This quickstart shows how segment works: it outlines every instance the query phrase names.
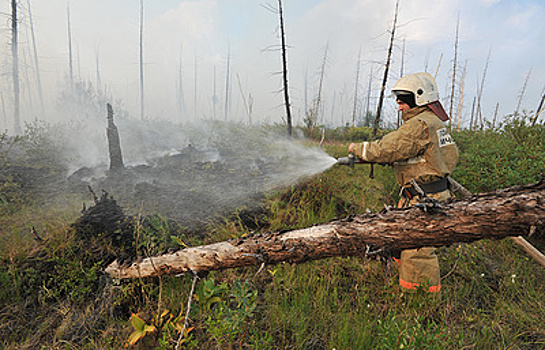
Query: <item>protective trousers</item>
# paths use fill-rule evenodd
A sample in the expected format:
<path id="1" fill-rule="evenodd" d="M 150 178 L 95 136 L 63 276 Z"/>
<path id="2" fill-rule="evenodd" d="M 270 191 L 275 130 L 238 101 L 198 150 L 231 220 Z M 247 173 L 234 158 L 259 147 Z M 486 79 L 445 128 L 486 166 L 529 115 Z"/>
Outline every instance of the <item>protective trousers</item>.
<path id="1" fill-rule="evenodd" d="M 401 252 L 399 271 L 399 283 L 401 287 L 410 290 L 415 290 L 419 288 L 426 288 L 429 292 L 434 293 L 439 292 L 441 288 L 440 271 L 438 259 L 435 253 L 436 248 L 430 247 L 421 247 L 423 248 L 405 250 Z M 439 193 L 427 194 L 428 197 L 442 201 L 453 198 L 449 189 Z M 418 197 L 414 197 L 410 200 L 406 198 L 401 198 L 399 206 L 401 208 L 410 206 L 419 202 Z"/>

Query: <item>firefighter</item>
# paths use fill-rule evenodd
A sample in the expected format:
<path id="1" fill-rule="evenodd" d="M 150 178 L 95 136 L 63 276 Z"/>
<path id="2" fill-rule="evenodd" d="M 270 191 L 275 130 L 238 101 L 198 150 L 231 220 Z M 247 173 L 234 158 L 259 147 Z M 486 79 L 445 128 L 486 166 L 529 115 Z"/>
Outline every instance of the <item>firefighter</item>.
<path id="1" fill-rule="evenodd" d="M 348 151 L 365 161 L 380 163 L 392 163 L 397 180 L 401 187 L 399 207 L 406 207 L 419 202 L 419 189 L 423 190 L 427 197 L 443 201 L 453 198 L 447 177 L 453 171 L 458 159 L 458 149 L 443 122 L 447 121 L 448 117 L 440 102 L 436 82 L 429 73 L 417 73 L 402 77 L 393 87 L 392 92 L 397 101 L 403 122 L 399 129 L 386 135 L 379 141 L 374 142 L 352 143 Z M 409 290 L 426 287 L 429 292 L 439 292 L 441 288 L 439 264 L 434 247 L 423 247 L 418 249 L 405 250 L 401 252 L 399 261 L 399 283 L 402 288 Z"/>

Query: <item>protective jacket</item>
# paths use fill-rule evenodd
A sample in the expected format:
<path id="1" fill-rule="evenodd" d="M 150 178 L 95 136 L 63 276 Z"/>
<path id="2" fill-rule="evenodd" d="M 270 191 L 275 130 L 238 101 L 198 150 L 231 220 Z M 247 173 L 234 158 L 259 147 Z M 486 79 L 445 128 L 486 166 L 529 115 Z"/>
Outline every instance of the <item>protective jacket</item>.
<path id="1" fill-rule="evenodd" d="M 458 149 L 443 122 L 426 106 L 418 106 L 402 113 L 403 124 L 399 129 L 384 136 L 382 140 L 375 142 L 366 142 L 355 145 L 352 150 L 355 155 L 366 161 L 381 163 L 393 163 L 398 183 L 404 187 L 410 186 L 411 178 L 420 184 L 427 184 L 444 178 L 452 172 L 458 160 Z"/>
<path id="2" fill-rule="evenodd" d="M 411 180 L 414 179 L 427 192 L 426 188 L 431 188 L 436 183 L 447 183 L 445 178 L 453 171 L 458 159 L 458 152 L 457 147 L 444 124 L 427 105 L 415 107 L 402 113 L 403 124 L 399 129 L 388 134 L 381 140 L 376 142 L 366 142 L 355 145 L 351 150 L 355 155 L 368 162 L 387 163 L 392 163 L 394 168 L 398 183 L 405 189 L 412 189 Z M 437 292 L 441 289 L 439 263 L 433 247 L 424 247 L 419 249 L 405 250 L 401 252 L 399 275 L 400 286 L 406 289 L 415 289 L 426 286 L 429 292 Z M 452 195 L 446 186 L 426 194 L 431 197 L 440 200 L 450 199 Z M 399 207 L 403 207 L 414 204 L 418 201 L 417 197 L 411 196 L 407 190 L 405 201 L 400 201 Z"/>

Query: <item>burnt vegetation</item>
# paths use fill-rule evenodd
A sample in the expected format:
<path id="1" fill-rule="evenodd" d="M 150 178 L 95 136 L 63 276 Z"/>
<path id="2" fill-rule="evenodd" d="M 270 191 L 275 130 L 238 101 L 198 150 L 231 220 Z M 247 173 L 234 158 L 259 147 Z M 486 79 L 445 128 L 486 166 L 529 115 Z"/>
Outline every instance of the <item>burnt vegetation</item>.
<path id="1" fill-rule="evenodd" d="M 192 278 L 168 276 L 114 283 L 103 270 L 114 260 L 131 262 L 178 249 L 269 232 L 303 228 L 353 214 L 363 214 L 368 208 L 377 212 L 398 201 L 395 180 L 389 168 L 377 167 L 375 179 L 369 180 L 367 166 L 354 170 L 339 167 L 284 188 L 262 193 L 256 189 L 270 180 L 268 169 L 282 167 L 282 160 L 249 156 L 243 158 L 226 144 L 217 158 L 193 145 L 150 160 L 148 164 L 110 171 L 103 166 L 82 168 L 67 176 L 67 161 L 73 157 L 60 140 L 54 127 L 39 123 L 27 126 L 27 134 L 14 138 L 3 135 L 0 153 L 1 205 L 2 235 L 13 248 L 3 246 L 0 269 L 0 342 L 6 349 L 63 348 L 118 348 L 124 345 L 134 329 L 133 314 L 155 330 L 134 343 L 136 347 L 173 349 L 182 338 L 185 348 L 285 349 L 290 348 L 389 348 L 403 344 L 408 348 L 461 348 L 474 345 L 483 349 L 499 343 L 516 348 L 538 349 L 545 341 L 545 334 L 539 322 L 545 316 L 539 303 L 544 297 L 542 268 L 507 241 L 485 241 L 439 248 L 444 288 L 442 296 L 434 297 L 423 293 L 403 294 L 397 289 L 395 275 L 385 278 L 382 264 L 356 257 L 326 259 L 300 265 L 284 264 L 250 267 L 199 275 L 188 320 L 188 333 L 180 337 L 179 325 L 183 325 Z M 498 130 L 464 131 L 453 133 L 461 148 L 462 160 L 453 176 L 475 193 L 537 181 L 544 168 L 543 124 L 528 127 L 523 119 L 514 118 Z M 72 213 L 61 223 L 45 215 L 32 217 L 29 208 L 46 208 Z M 348 143 L 331 140 L 325 149 L 334 156 L 343 156 Z M 257 190 L 243 201 L 236 197 L 219 196 L 229 190 L 239 192 L 251 186 Z M 529 240 L 542 251 L 545 247 L 542 230 L 535 230 Z M 233 174 L 231 182 L 218 183 L 225 174 Z M 24 243 L 11 244 L 15 235 Z M 339 130 L 331 130 L 331 136 L 343 133 Z M 359 134 L 371 135 L 368 128 Z M 236 183 L 235 174 L 243 179 Z M 500 319 L 501 327 L 493 326 Z"/>

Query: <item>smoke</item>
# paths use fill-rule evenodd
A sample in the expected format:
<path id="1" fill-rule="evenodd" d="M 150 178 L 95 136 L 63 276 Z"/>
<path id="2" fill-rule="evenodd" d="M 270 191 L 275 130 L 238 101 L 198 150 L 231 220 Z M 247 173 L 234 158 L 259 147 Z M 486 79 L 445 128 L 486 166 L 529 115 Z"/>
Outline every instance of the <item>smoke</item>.
<path id="1" fill-rule="evenodd" d="M 126 171 L 109 173 L 106 134 L 106 117 L 100 130 L 92 130 L 91 123 L 71 136 L 69 143 L 79 155 L 76 163 L 70 165 L 70 169 L 78 169 L 69 176 L 70 181 L 79 184 L 83 182 L 95 188 L 103 189 L 120 201 L 121 205 L 133 213 L 143 210 L 152 213 L 159 213 L 176 220 L 189 227 L 230 212 L 242 206 L 251 207 L 269 191 L 295 184 L 305 178 L 323 172 L 337 162 L 320 148 L 307 145 L 303 139 L 287 139 L 285 128 L 276 126 L 251 127 L 244 125 L 203 120 L 196 124 L 174 124 L 169 122 L 148 120 L 140 121 L 124 118 L 114 119 L 118 128 Z"/>
<path id="2" fill-rule="evenodd" d="M 229 213 L 242 206 L 252 207 L 270 191 L 292 185 L 305 178 L 323 172 L 337 161 L 299 136 L 291 139 L 286 136 L 286 127 L 277 125 L 253 126 L 209 120 L 202 120 L 192 123 L 172 123 L 165 114 L 159 119 L 136 120 L 130 117 L 123 104 L 109 96 L 107 92 L 95 89 L 90 83 L 78 82 L 60 90 L 55 116 L 59 123 L 34 122 L 26 128 L 36 141 L 27 153 L 35 157 L 28 162 L 35 164 L 46 161 L 54 174 L 58 174 L 55 183 L 49 184 L 48 193 L 73 193 L 86 194 L 90 185 L 98 195 L 102 189 L 115 198 L 129 214 L 146 213 L 158 213 L 192 227 L 201 222 Z M 110 171 L 107 135 L 107 103 L 113 104 L 114 120 L 118 130 L 125 169 L 121 171 Z M 40 184 L 36 188 L 46 188 Z M 51 164 L 59 165 L 52 169 Z"/>

